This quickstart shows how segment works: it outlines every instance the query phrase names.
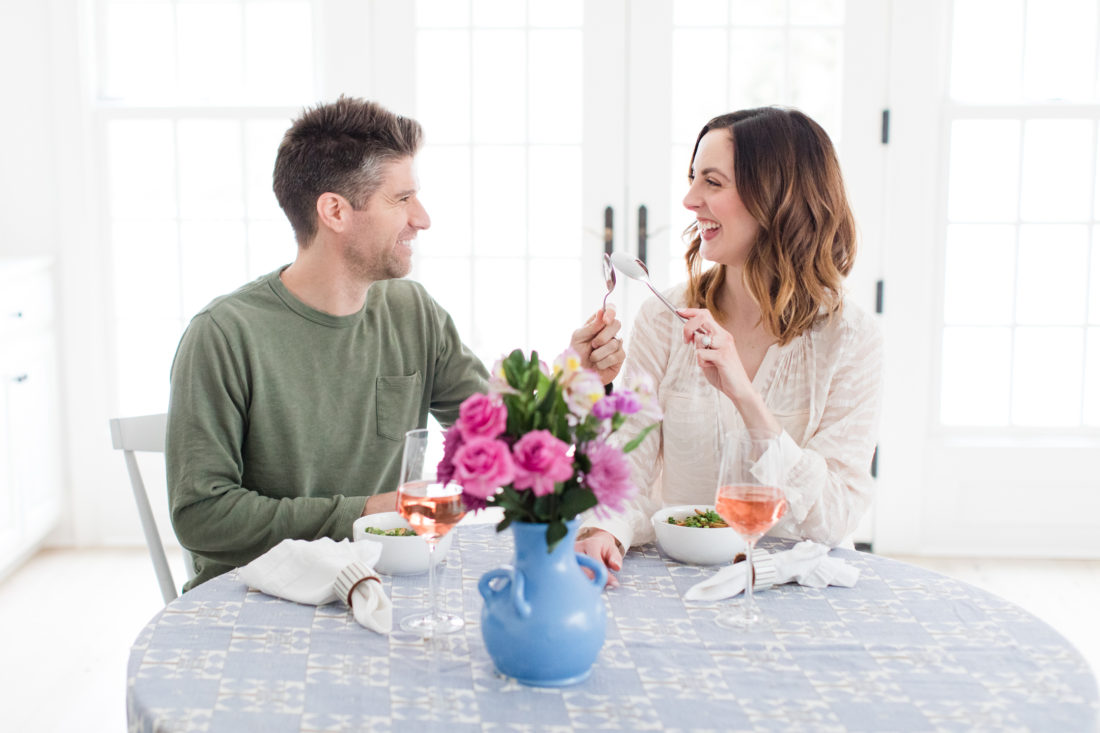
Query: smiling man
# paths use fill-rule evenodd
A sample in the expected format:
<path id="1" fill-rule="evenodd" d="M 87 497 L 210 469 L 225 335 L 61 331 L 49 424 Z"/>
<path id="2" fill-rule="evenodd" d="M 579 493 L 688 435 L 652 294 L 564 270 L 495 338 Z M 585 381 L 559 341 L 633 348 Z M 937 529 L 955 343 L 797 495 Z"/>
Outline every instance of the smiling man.
<path id="1" fill-rule="evenodd" d="M 254 559 L 284 539 L 348 538 L 355 518 L 370 513 L 393 510 L 404 432 L 425 425 L 430 412 L 445 426 L 454 422 L 463 399 L 486 388 L 487 370 L 460 339 L 452 319 L 417 282 L 407 281 L 416 234 L 430 226 L 430 218 L 419 200 L 415 161 L 421 139 L 420 125 L 371 102 L 345 97 L 308 110 L 286 131 L 274 169 L 274 191 L 295 232 L 299 250 L 293 263 L 215 300 L 194 317 L 182 338 L 172 367 L 167 442 L 168 489 L 173 526 L 182 545 L 192 553 L 197 573 L 186 589 Z M 573 345 L 608 383 L 624 361 L 616 320 L 601 311 L 573 334 Z"/>

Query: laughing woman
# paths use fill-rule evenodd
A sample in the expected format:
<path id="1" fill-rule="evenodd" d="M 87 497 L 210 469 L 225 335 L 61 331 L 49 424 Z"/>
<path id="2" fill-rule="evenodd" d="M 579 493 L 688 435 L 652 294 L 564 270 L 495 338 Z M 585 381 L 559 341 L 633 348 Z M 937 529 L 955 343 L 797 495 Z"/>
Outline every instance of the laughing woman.
<path id="1" fill-rule="evenodd" d="M 734 441 L 745 430 L 764 431 L 778 437 L 786 472 L 787 513 L 770 534 L 836 545 L 847 543 L 870 503 L 873 484 L 870 468 L 875 447 L 882 388 L 882 339 L 873 319 L 844 298 L 843 284 L 855 261 L 856 233 L 835 151 L 824 129 L 800 111 L 761 107 L 720 116 L 707 123 L 699 134 L 691 160 L 688 191 L 682 203 L 697 219 L 685 233 L 688 282 L 665 293 L 688 320 L 683 324 L 654 298 L 644 304 L 635 322 L 624 371 L 627 379 L 649 379 L 655 384 L 665 420 L 630 456 L 638 497 L 624 513 L 585 522 L 576 549 L 601 560 L 611 569 L 619 570 L 625 548 L 652 540 L 649 516 L 662 505 L 713 503 L 722 441 Z M 696 333 L 710 335 L 708 348 Z"/>

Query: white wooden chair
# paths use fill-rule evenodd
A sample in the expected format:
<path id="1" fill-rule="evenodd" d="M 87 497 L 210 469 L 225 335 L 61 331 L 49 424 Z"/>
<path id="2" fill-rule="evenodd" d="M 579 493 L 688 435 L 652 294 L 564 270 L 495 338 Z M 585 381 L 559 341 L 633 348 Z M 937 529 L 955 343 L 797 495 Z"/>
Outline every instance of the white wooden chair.
<path id="1" fill-rule="evenodd" d="M 134 452 L 152 452 L 161 453 L 165 452 L 166 414 L 150 415 L 111 419 L 110 424 L 113 447 L 123 452 L 144 535 L 165 604 L 176 598 L 178 594 L 159 533 L 136 457 Z M 189 580 L 194 574 L 190 553 L 183 549 L 184 563 Z"/>

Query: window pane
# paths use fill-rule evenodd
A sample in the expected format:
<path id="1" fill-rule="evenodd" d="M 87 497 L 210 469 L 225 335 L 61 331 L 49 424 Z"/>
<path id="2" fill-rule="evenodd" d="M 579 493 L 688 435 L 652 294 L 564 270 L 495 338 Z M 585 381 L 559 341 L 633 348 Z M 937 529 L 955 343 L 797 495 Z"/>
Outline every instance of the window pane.
<path id="1" fill-rule="evenodd" d="M 139 314 L 133 314 L 117 321 L 115 325 L 115 354 L 116 376 L 119 384 L 125 387 L 120 390 L 119 413 L 135 415 L 165 412 L 168 405 L 170 368 L 182 331 L 183 324 L 177 319 L 157 319 Z"/>
<path id="2" fill-rule="evenodd" d="M 530 26 L 547 28 L 552 27 L 581 27 L 584 22 L 584 11 L 583 0 L 531 0 L 528 10 L 528 22 Z"/>
<path id="3" fill-rule="evenodd" d="M 273 169 L 278 147 L 289 124 L 284 120 L 247 120 L 245 124 L 245 162 L 244 179 L 247 215 L 254 219 L 284 219 L 283 211 L 279 206 L 272 187 Z"/>
<path id="4" fill-rule="evenodd" d="M 579 146 L 532 146 L 528 151 L 530 166 L 530 212 L 528 220 L 529 253 L 534 256 L 580 256 L 583 232 L 581 217 L 581 163 Z"/>
<path id="5" fill-rule="evenodd" d="M 470 286 L 473 292 L 474 304 L 472 323 L 474 337 L 472 347 L 487 365 L 516 348 L 527 349 L 531 347 L 527 337 L 527 267 L 524 258 L 488 258 L 475 260 L 473 281 Z"/>
<path id="6" fill-rule="evenodd" d="M 178 230 L 174 221 L 116 220 L 112 223 L 111 240 L 111 260 L 113 264 L 113 289 L 116 318 L 143 316 L 153 318 L 180 319 L 179 259 Z"/>
<path id="7" fill-rule="evenodd" d="M 296 255 L 297 247 L 292 228 L 287 220 L 284 218 L 280 220 L 261 220 L 248 222 L 248 232 L 247 269 L 246 280 L 253 280 L 293 261 Z"/>
<path id="8" fill-rule="evenodd" d="M 468 27 L 470 22 L 470 0 L 415 0 L 417 23 L 419 27 Z"/>
<path id="9" fill-rule="evenodd" d="M 521 0 L 472 0 L 472 7 L 473 25 L 479 27 L 519 27 L 526 25 L 526 3 Z"/>
<path id="10" fill-rule="evenodd" d="M 1013 120 L 962 120 L 952 123 L 949 182 L 948 219 L 955 222 L 966 221 L 976 222 L 1015 221 L 1017 212 L 1020 122 Z"/>
<path id="11" fill-rule="evenodd" d="M 1093 150 L 1093 122 L 1088 120 L 1030 120 L 1024 124 L 1024 152 L 1021 203 L 1021 218 L 1030 221 L 1084 221 L 1089 219 L 1093 156 L 1082 152 Z"/>
<path id="12" fill-rule="evenodd" d="M 186 103 L 225 103 L 239 99 L 243 90 L 242 35 L 242 9 L 238 3 L 189 2 L 176 4 L 177 37 L 179 68 L 179 94 Z"/>
<path id="13" fill-rule="evenodd" d="M 277 2 L 246 2 L 245 69 L 245 89 L 248 100 L 253 103 L 307 104 L 314 101 L 314 77 L 312 15 L 311 4 L 308 0 Z"/>
<path id="14" fill-rule="evenodd" d="M 433 298 L 443 306 L 452 317 L 464 341 L 473 349 L 471 337 L 473 287 L 471 283 L 471 260 L 467 258 L 436 256 L 430 257 L 424 256 L 415 259 L 416 270 L 413 277 L 426 287 Z"/>
<path id="15" fill-rule="evenodd" d="M 1087 332 L 1087 349 L 1085 367 L 1085 374 L 1086 378 L 1083 410 L 1085 424 L 1094 427 L 1100 427 L 1100 328 L 1089 328 Z"/>
<path id="16" fill-rule="evenodd" d="M 181 271 L 184 317 L 188 319 L 216 297 L 232 292 L 247 281 L 248 270 L 246 258 L 247 240 L 243 222 L 211 221 L 182 222 L 180 229 L 181 255 Z"/>
<path id="17" fill-rule="evenodd" d="M 1013 424 L 1023 426 L 1075 426 L 1080 424 L 1082 398 L 1083 334 L 1081 328 L 1019 328 L 1016 333 L 1013 366 Z"/>
<path id="18" fill-rule="evenodd" d="M 842 54 L 841 31 L 821 29 L 810 31 L 790 30 L 789 56 L 791 87 L 784 103 L 795 106 L 816 120 L 828 133 L 835 143 L 839 143 L 842 70 Z"/>
<path id="19" fill-rule="evenodd" d="M 525 234 L 527 230 L 526 191 L 527 170 L 524 147 L 519 146 L 481 146 L 474 149 L 473 166 L 474 173 L 473 218 L 474 249 L 477 255 L 524 255 L 526 251 Z"/>
<path id="20" fill-rule="evenodd" d="M 111 212 L 115 218 L 142 218 L 161 219 L 174 218 L 177 214 L 175 176 L 175 144 L 171 122 L 164 120 L 113 120 L 107 123 Z"/>
<path id="21" fill-rule="evenodd" d="M 1080 324 L 1086 313 L 1086 293 L 1088 273 L 1087 248 L 1088 229 L 1084 226 L 1068 225 L 1023 225 L 1020 229 L 1020 244 L 1018 269 L 1017 322 L 1038 325 L 1061 324 Z"/>
<path id="22" fill-rule="evenodd" d="M 951 94 L 954 99 L 966 102 L 1015 101 L 1020 96 L 1022 72 L 1024 19 L 1023 0 L 955 0 L 951 68 Z"/>
<path id="23" fill-rule="evenodd" d="M 945 271 L 945 299 L 944 314 L 945 322 L 952 325 L 1011 325 L 1013 321 L 1016 227 L 1008 225 L 950 225 L 948 229 Z"/>
<path id="24" fill-rule="evenodd" d="M 533 31 L 529 33 L 529 88 L 529 141 L 533 143 L 580 143 L 582 139 L 583 79 L 582 70 L 582 35 L 580 31 Z"/>
<path id="25" fill-rule="evenodd" d="M 419 197 L 431 219 L 431 227 L 418 235 L 417 258 L 422 259 L 440 256 L 464 256 L 470 254 L 471 238 L 471 210 L 472 206 L 471 185 L 470 148 L 466 146 L 427 146 L 416 160 L 421 186 Z"/>
<path id="26" fill-rule="evenodd" d="M 675 26 L 711 27 L 728 24 L 728 0 L 673 0 L 673 22 Z"/>
<path id="27" fill-rule="evenodd" d="M 1091 247 L 1091 272 L 1089 290 L 1089 309 L 1088 322 L 1093 325 L 1100 325 L 1100 227 L 1093 227 L 1093 235 Z"/>
<path id="28" fill-rule="evenodd" d="M 102 95 L 106 99 L 142 101 L 166 97 L 175 91 L 175 35 L 172 3 L 163 0 L 143 0 L 132 2 L 115 1 L 107 4 L 105 32 L 97 50 L 105 66 Z"/>
<path id="29" fill-rule="evenodd" d="M 527 302 L 532 347 L 539 350 L 541 358 L 548 361 L 562 352 L 568 345 L 573 330 L 580 326 L 585 318 L 598 310 L 601 302 L 583 303 L 581 292 L 580 258 L 553 259 L 531 258 L 528 262 L 528 281 Z"/>
<path id="30" fill-rule="evenodd" d="M 790 3 L 790 22 L 794 25 L 841 25 L 844 21 L 845 0 L 801 0 Z"/>
<path id="31" fill-rule="evenodd" d="M 470 96 L 469 31 L 422 31 L 418 33 L 417 54 L 417 118 L 427 132 L 429 144 L 464 143 L 470 142 Z"/>
<path id="32" fill-rule="evenodd" d="M 473 130 L 475 141 L 494 144 L 524 142 L 526 137 L 526 124 L 525 105 L 520 102 L 527 94 L 525 31 L 490 31 L 474 30 L 473 36 Z"/>
<path id="33" fill-rule="evenodd" d="M 941 413 L 942 422 L 947 425 L 1008 425 L 1009 410 L 1011 351 L 1011 331 L 1007 328 L 945 328 L 943 336 L 943 351 Z"/>
<path id="34" fill-rule="evenodd" d="M 727 88 L 726 74 L 727 60 L 726 48 L 727 34 L 724 30 L 677 30 L 673 32 L 672 67 L 672 78 L 676 81 L 672 86 L 672 134 L 675 141 L 694 140 L 697 133 L 706 121 L 719 114 L 729 111 L 726 98 L 720 91 Z M 696 73 L 701 67 L 709 70 L 707 74 Z"/>
<path id="35" fill-rule="evenodd" d="M 782 25 L 786 22 L 787 16 L 786 10 L 787 0 L 732 0 L 731 7 L 731 22 L 736 25 L 744 26 L 757 25 Z"/>
<path id="36" fill-rule="evenodd" d="M 730 34 L 729 60 L 731 109 L 723 109 L 722 112 L 773 104 L 783 98 L 785 71 L 789 60 L 785 53 L 783 31 L 762 29 L 742 30 L 733 29 Z M 704 124 L 708 117 L 696 121 L 696 131 Z"/>
<path id="37" fill-rule="evenodd" d="M 178 126 L 180 181 L 180 200 L 181 218 L 243 218 L 242 154 L 241 149 L 241 124 L 231 120 L 182 120 Z"/>
<path id="38" fill-rule="evenodd" d="M 1026 99 L 1036 101 L 1084 101 L 1093 99 L 1094 73 L 1096 65 L 1096 0 L 1033 0 L 1027 3 L 1026 40 L 1024 59 L 1024 83 Z"/>

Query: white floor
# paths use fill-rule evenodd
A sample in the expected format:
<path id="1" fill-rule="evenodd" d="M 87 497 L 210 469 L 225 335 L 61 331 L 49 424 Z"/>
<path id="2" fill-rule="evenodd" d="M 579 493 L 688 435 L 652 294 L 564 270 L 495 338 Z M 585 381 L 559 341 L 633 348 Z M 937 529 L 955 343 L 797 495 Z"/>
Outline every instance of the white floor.
<path id="1" fill-rule="evenodd" d="M 145 548 L 128 549 L 50 550 L 42 552 L 0 584 L 0 728 L 7 731 L 114 733 L 125 730 L 126 666 L 129 648 L 141 628 L 163 606 Z M 905 557 L 897 558 L 959 578 L 1013 601 L 1045 620 L 1075 644 L 1095 670 L 1100 670 L 1100 626 L 1093 621 L 1100 602 L 1100 561 L 985 560 Z M 182 566 L 177 553 L 172 559 L 181 578 Z"/>

